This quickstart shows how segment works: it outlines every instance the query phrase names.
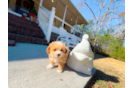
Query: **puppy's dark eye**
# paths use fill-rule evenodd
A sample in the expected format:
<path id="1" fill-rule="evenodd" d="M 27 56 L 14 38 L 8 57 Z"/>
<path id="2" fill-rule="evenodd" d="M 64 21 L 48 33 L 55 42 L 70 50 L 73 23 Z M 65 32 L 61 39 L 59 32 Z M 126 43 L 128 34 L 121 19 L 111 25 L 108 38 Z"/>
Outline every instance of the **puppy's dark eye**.
<path id="1" fill-rule="evenodd" d="M 62 52 L 62 49 L 61 50 Z"/>
<path id="2" fill-rule="evenodd" d="M 56 49 L 53 50 L 56 51 Z"/>

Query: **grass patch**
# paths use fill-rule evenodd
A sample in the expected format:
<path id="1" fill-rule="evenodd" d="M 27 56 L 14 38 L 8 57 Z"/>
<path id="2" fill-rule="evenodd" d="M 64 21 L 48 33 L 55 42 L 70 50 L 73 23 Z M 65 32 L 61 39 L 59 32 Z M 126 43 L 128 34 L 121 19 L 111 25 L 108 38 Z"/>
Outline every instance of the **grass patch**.
<path id="1" fill-rule="evenodd" d="M 90 86 L 89 84 L 89 88 L 125 88 L 125 62 L 117 60 L 112 58 L 106 57 L 96 54 L 95 53 L 95 58 L 93 62 L 94 66 L 97 70 L 97 71 L 94 77 L 91 81 Z"/>

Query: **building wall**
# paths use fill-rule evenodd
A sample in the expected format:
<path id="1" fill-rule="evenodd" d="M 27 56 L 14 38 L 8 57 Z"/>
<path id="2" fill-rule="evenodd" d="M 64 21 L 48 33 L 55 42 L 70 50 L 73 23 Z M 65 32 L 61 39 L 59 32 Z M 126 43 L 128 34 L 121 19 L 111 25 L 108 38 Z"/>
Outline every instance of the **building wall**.
<path id="1" fill-rule="evenodd" d="M 35 1 L 34 4 L 34 6 L 38 14 L 38 10 L 39 4 L 38 5 Z"/>
<path id="2" fill-rule="evenodd" d="M 61 28 L 62 22 L 55 18 L 54 17 L 54 21 L 53 25 L 59 28 L 60 26 Z M 70 33 L 71 32 L 71 28 L 69 26 L 65 25 L 65 29 L 68 30 L 66 31 Z"/>
<path id="3" fill-rule="evenodd" d="M 10 8 L 12 11 L 15 11 L 15 5 L 16 5 L 16 2 L 17 0 L 9 0 L 8 8 Z M 38 7 L 39 7 L 39 4 L 37 4 L 35 1 L 34 6 L 37 12 L 38 12 Z M 21 3 L 23 7 L 23 3 Z M 21 0 L 24 1 L 24 0 Z M 25 1 L 27 1 L 25 0 Z"/>
<path id="4" fill-rule="evenodd" d="M 55 18 L 54 17 L 54 21 L 53 25 L 59 28 L 60 26 L 61 28 L 62 22 Z"/>
<path id="5" fill-rule="evenodd" d="M 65 25 L 65 29 L 68 30 L 66 31 L 70 33 L 71 32 L 71 28 L 69 26 Z"/>
<path id="6" fill-rule="evenodd" d="M 9 8 L 13 11 L 15 11 L 16 0 L 9 0 L 8 8 Z"/>

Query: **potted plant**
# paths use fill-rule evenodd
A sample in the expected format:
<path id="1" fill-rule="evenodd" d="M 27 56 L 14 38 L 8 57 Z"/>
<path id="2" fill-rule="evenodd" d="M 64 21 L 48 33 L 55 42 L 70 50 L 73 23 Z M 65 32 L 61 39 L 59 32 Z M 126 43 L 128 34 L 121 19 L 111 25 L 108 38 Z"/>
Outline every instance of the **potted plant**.
<path id="1" fill-rule="evenodd" d="M 37 13 L 35 7 L 30 11 L 29 16 L 30 14 L 30 20 L 36 22 L 37 17 Z"/>

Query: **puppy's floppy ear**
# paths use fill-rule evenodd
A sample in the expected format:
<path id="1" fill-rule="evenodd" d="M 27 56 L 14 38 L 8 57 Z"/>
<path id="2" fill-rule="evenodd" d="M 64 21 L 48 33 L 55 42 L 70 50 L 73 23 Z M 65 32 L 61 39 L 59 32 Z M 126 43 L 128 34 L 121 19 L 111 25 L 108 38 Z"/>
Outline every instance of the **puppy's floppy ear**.
<path id="1" fill-rule="evenodd" d="M 66 47 L 66 42 L 64 44 Z"/>
<path id="2" fill-rule="evenodd" d="M 50 53 L 50 49 L 51 43 L 47 48 L 46 50 L 49 55 Z"/>
<path id="3" fill-rule="evenodd" d="M 65 53 L 68 53 L 69 51 L 68 47 L 65 46 Z"/>

